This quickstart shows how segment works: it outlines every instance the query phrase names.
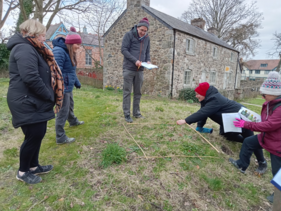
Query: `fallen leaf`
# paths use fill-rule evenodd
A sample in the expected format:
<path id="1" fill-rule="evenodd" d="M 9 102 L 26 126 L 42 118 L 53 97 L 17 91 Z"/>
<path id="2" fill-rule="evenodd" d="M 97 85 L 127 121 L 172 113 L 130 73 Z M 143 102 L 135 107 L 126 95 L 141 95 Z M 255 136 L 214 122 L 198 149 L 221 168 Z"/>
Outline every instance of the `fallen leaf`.
<path id="1" fill-rule="evenodd" d="M 46 199 L 50 196 L 45 196 L 44 199 Z"/>
<path id="2" fill-rule="evenodd" d="M 70 207 L 73 208 L 73 203 L 71 201 Z"/>
<path id="3" fill-rule="evenodd" d="M 81 202 L 81 206 L 84 206 L 86 204 L 83 202 Z"/>
<path id="4" fill-rule="evenodd" d="M 32 190 L 34 188 L 31 186 L 29 186 L 29 189 Z"/>
<path id="5" fill-rule="evenodd" d="M 196 168 L 199 169 L 201 168 L 197 165 Z"/>
<path id="6" fill-rule="evenodd" d="M 185 202 L 184 204 L 185 206 L 189 206 L 191 204 L 189 202 Z"/>
<path id="7" fill-rule="evenodd" d="M 57 201 L 64 201 L 64 198 L 61 198 Z"/>
<path id="8" fill-rule="evenodd" d="M 180 137 L 182 137 L 182 134 L 179 134 Z"/>
<path id="9" fill-rule="evenodd" d="M 94 147 L 90 147 L 91 151 L 93 148 Z"/>
<path id="10" fill-rule="evenodd" d="M 143 201 L 143 199 L 141 195 L 138 195 L 138 198 L 142 200 L 140 201 Z"/>

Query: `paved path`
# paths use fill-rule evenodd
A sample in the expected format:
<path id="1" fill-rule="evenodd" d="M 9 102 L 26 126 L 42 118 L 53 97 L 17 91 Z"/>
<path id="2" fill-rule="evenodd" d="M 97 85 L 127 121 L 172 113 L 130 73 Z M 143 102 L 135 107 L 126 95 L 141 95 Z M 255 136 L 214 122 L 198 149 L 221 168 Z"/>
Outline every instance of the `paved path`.
<path id="1" fill-rule="evenodd" d="M 250 105 L 259 107 L 263 107 L 260 105 L 252 104 L 244 102 L 241 103 L 243 104 Z"/>

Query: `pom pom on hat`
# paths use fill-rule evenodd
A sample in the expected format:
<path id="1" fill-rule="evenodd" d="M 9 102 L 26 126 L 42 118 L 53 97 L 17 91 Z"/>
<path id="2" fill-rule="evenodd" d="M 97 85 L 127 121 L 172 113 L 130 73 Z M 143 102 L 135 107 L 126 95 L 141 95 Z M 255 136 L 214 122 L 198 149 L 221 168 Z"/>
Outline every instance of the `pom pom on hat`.
<path id="1" fill-rule="evenodd" d="M 65 39 L 65 44 L 81 44 L 82 42 L 81 36 L 77 33 L 76 34 L 76 29 L 74 27 L 70 27 L 70 31 L 67 35 Z"/>
<path id="2" fill-rule="evenodd" d="M 73 27 L 70 27 L 70 31 L 75 32 L 76 32 L 76 31 L 75 27 L 71 26 Z"/>
<path id="3" fill-rule="evenodd" d="M 145 17 L 141 20 L 140 21 L 137 25 L 137 27 L 143 26 L 147 27 L 148 30 L 149 28 L 149 22 L 147 18 Z"/>
<path id="4" fill-rule="evenodd" d="M 265 94 L 277 96 L 281 95 L 281 82 L 279 73 L 275 71 L 271 71 L 268 75 L 268 77 L 263 83 L 260 88 L 260 92 L 263 94 Z"/>
<path id="5" fill-rule="evenodd" d="M 201 82 L 197 88 L 195 88 L 195 92 L 196 92 L 201 95 L 204 96 L 206 96 L 206 93 L 210 86 L 208 82 L 203 82 L 202 84 Z"/>

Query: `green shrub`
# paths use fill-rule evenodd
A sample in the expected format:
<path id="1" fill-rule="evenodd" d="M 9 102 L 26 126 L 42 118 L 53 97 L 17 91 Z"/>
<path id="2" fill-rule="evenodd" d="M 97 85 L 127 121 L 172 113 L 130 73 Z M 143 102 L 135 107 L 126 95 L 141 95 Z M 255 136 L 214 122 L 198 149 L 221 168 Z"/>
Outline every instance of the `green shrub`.
<path id="1" fill-rule="evenodd" d="M 165 110 L 161 107 L 157 107 L 156 106 L 155 111 L 163 112 Z"/>
<path id="2" fill-rule="evenodd" d="M 106 168 L 111 165 L 115 163 L 115 164 L 119 164 L 127 160 L 126 157 L 126 153 L 125 149 L 121 147 L 117 144 L 113 143 L 115 144 L 108 144 L 106 148 L 106 149 L 103 150 L 102 155 L 102 159 L 101 166 L 104 168 Z"/>
<path id="3" fill-rule="evenodd" d="M 196 103 L 198 103 L 199 102 L 197 98 L 194 96 L 196 95 L 194 89 L 190 88 L 188 88 L 180 90 L 179 97 L 180 100 L 187 100 L 185 101 L 191 100 Z"/>

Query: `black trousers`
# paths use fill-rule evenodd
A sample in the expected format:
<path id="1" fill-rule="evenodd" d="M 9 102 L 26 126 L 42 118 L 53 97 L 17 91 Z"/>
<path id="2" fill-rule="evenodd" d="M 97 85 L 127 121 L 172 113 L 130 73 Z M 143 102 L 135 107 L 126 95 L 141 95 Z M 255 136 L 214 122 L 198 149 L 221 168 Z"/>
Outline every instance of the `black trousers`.
<path id="1" fill-rule="evenodd" d="M 248 167 L 250 163 L 250 159 L 253 152 L 254 152 L 256 156 L 258 161 L 263 161 L 265 160 L 263 156 L 262 146 L 260 145 L 258 140 L 257 135 L 254 136 L 246 138 L 243 144 L 239 155 L 239 159 L 237 162 L 238 166 L 242 168 L 242 170 L 246 170 Z M 279 157 L 270 153 L 271 160 L 272 172 L 273 176 L 275 176 L 275 175 L 281 167 L 281 157 Z"/>
<path id="2" fill-rule="evenodd" d="M 243 143 L 244 139 L 246 138 L 254 135 L 253 131 L 243 128 L 242 129 L 242 133 L 238 133 L 232 132 L 220 134 L 222 135 L 228 140 L 230 141 Z"/>
<path id="3" fill-rule="evenodd" d="M 46 122 L 42 122 L 34 124 L 26 125 L 22 126 L 21 128 L 25 136 L 23 144 L 21 145 L 20 152 L 20 166 L 19 171 L 26 172 L 30 170 L 30 168 L 35 167 L 39 165 L 39 153 L 41 145 L 42 140 L 44 137 L 46 132 L 47 126 L 47 120 Z"/>

